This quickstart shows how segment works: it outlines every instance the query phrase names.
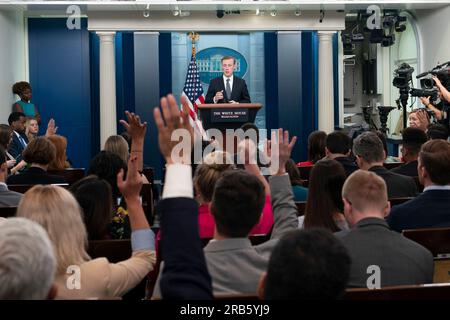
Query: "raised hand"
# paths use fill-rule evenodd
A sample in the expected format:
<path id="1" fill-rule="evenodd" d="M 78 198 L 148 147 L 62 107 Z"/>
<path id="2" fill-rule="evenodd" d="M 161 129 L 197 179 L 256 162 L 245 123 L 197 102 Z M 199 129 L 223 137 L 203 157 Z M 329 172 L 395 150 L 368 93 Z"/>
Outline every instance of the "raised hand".
<path id="1" fill-rule="evenodd" d="M 139 199 L 140 193 L 142 186 L 143 182 L 143 178 L 138 171 L 137 156 L 131 156 L 128 161 L 128 168 L 126 180 L 123 179 L 124 175 L 124 171 L 122 168 L 117 175 L 117 185 L 121 193 L 127 202 L 132 199 L 134 200 Z"/>
<path id="2" fill-rule="evenodd" d="M 293 137 L 289 143 L 289 132 L 284 130 L 280 128 L 278 131 L 272 131 L 270 144 L 271 146 L 271 164 L 270 168 L 272 173 L 277 175 L 281 175 L 286 173 L 285 167 L 286 163 L 290 158 L 292 150 L 297 140 L 296 136 Z"/>
<path id="3" fill-rule="evenodd" d="M 141 139 L 139 140 L 144 140 L 147 127 L 147 122 L 142 123 L 139 116 L 134 113 L 130 113 L 129 111 L 125 111 L 125 112 L 128 122 L 124 120 L 120 120 L 120 122 L 125 128 L 132 139 L 136 140 Z"/>
<path id="4" fill-rule="evenodd" d="M 168 95 L 167 97 L 163 97 L 160 102 L 161 106 L 161 112 L 159 108 L 154 108 L 154 117 L 158 132 L 158 141 L 160 150 L 165 159 L 168 164 L 179 163 L 190 164 L 190 157 L 194 140 L 193 137 L 193 129 L 189 122 L 189 107 L 187 99 L 184 95 L 181 99 L 183 110 L 184 111 L 180 112 L 176 100 L 173 95 Z M 178 151 L 175 147 L 180 144 L 181 146 Z M 172 136 L 175 140 L 177 134 L 178 140 L 173 141 Z M 181 137 L 181 143 L 179 140 Z"/>
<path id="5" fill-rule="evenodd" d="M 45 136 L 48 137 L 52 135 L 55 135 L 57 131 L 58 127 L 56 127 L 55 120 L 52 118 L 51 118 L 48 123 Z"/>

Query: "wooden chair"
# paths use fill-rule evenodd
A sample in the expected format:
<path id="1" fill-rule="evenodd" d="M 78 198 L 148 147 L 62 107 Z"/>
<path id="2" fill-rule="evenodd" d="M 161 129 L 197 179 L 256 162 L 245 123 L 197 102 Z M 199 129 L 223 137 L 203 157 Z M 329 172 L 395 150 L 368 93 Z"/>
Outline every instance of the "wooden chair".
<path id="1" fill-rule="evenodd" d="M 400 197 L 398 198 L 393 198 L 389 199 L 389 201 L 391 205 L 391 207 L 404 203 L 413 199 L 415 198 L 409 197 Z"/>
<path id="2" fill-rule="evenodd" d="M 407 238 L 412 240 L 428 249 L 433 255 L 435 259 L 434 270 L 434 283 L 446 282 L 450 282 L 450 228 L 429 228 L 425 229 L 403 230 L 402 234 Z"/>
<path id="3" fill-rule="evenodd" d="M 132 256 L 131 241 L 128 239 L 124 240 L 93 240 L 89 241 L 88 252 L 91 258 L 95 259 L 101 257 L 106 257 L 110 263 L 116 263 L 128 259 Z"/>
<path id="4" fill-rule="evenodd" d="M 69 169 L 62 170 L 48 171 L 50 174 L 57 175 L 64 177 L 66 181 L 69 185 L 71 185 L 85 177 L 85 168 L 67 168 Z"/>
<path id="5" fill-rule="evenodd" d="M 399 286 L 387 287 L 379 289 L 347 289 L 343 298 L 345 300 L 450 300 L 450 283 L 441 283 L 439 284 L 413 285 L 405 286 Z"/>
<path id="6" fill-rule="evenodd" d="M 24 184 L 10 184 L 9 186 L 8 184 L 8 189 L 12 191 L 18 192 L 23 194 L 27 192 L 30 189 L 36 185 Z M 59 186 L 67 189 L 69 186 L 69 184 L 56 184 Z"/>
<path id="7" fill-rule="evenodd" d="M 0 217 L 6 218 L 15 216 L 16 215 L 17 207 L 0 207 Z"/>
<path id="8" fill-rule="evenodd" d="M 130 258 L 132 254 L 131 241 L 128 239 L 124 240 L 93 240 L 89 241 L 88 253 L 92 259 L 103 257 L 106 257 L 110 263 L 117 263 L 121 261 L 126 260 Z M 140 300 L 144 298 L 146 293 L 147 280 L 146 276 L 138 285 L 123 296 L 123 300 Z"/>
<path id="9" fill-rule="evenodd" d="M 295 203 L 297 207 L 298 212 L 298 216 L 303 216 L 305 212 L 306 206 L 306 202 L 295 202 Z"/>

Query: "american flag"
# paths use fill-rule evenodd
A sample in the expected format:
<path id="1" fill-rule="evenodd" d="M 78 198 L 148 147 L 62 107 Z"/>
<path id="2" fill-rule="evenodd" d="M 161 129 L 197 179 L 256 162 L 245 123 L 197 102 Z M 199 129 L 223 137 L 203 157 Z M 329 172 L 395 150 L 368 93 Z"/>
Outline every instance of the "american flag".
<path id="1" fill-rule="evenodd" d="M 190 116 L 191 124 L 200 136 L 206 139 L 206 134 L 201 123 L 198 118 L 198 105 L 204 103 L 205 99 L 203 89 L 199 77 L 196 61 L 195 54 L 194 50 L 189 64 L 185 83 L 182 94 L 188 98 L 190 110 Z"/>

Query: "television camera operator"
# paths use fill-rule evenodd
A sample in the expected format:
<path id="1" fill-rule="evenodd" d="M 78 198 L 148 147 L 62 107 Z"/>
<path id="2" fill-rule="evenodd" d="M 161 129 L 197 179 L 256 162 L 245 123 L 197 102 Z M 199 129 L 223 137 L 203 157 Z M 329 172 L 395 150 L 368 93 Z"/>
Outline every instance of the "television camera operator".
<path id="1" fill-rule="evenodd" d="M 433 76 L 425 78 L 420 81 L 422 89 L 411 89 L 411 95 L 419 97 L 421 102 L 434 117 L 438 123 L 445 125 L 449 130 L 450 126 L 450 94 L 449 90 L 450 86 L 450 62 L 447 62 L 436 67 L 432 70 L 418 75 L 417 78 L 422 78 L 431 75 Z"/>

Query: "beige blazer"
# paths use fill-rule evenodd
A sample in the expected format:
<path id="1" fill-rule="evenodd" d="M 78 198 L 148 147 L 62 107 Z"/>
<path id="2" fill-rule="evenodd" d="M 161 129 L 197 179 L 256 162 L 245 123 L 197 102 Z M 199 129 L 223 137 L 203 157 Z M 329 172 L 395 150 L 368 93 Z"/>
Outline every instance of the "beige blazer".
<path id="1" fill-rule="evenodd" d="M 96 298 L 119 297 L 123 295 L 136 286 L 154 267 L 156 260 L 156 256 L 155 251 L 147 250 L 135 251 L 130 259 L 122 261 L 118 263 L 111 263 L 105 258 L 99 258 L 88 261 L 80 265 L 80 279 L 81 289 L 69 289 L 66 282 L 72 283 L 73 273 L 61 275 L 56 277 L 55 282 L 58 290 L 57 295 L 57 299 L 79 299 Z"/>

